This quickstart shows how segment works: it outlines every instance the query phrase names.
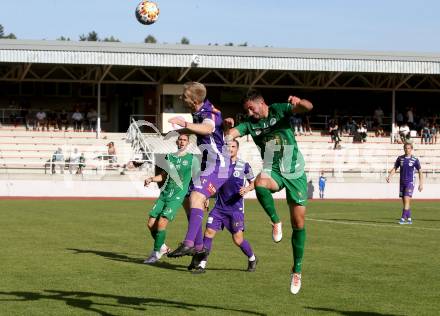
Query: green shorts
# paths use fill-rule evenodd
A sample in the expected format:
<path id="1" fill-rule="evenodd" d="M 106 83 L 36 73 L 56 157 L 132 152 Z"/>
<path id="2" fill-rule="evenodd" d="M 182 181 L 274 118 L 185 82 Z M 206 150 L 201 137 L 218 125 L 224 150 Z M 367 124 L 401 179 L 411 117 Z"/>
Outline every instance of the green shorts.
<path id="1" fill-rule="evenodd" d="M 301 205 L 306 206 L 308 197 L 307 186 L 307 178 L 305 172 L 298 178 L 290 179 L 287 177 L 282 175 L 281 172 L 272 170 L 270 174 L 271 178 L 278 184 L 279 190 L 286 189 L 286 198 L 288 203 L 295 203 Z"/>
<path id="2" fill-rule="evenodd" d="M 175 217 L 177 212 L 182 205 L 183 201 L 183 198 L 176 199 L 172 200 L 166 200 L 159 198 L 154 205 L 152 209 L 149 213 L 149 216 L 154 218 L 163 217 L 167 218 L 169 221 L 173 221 Z"/>

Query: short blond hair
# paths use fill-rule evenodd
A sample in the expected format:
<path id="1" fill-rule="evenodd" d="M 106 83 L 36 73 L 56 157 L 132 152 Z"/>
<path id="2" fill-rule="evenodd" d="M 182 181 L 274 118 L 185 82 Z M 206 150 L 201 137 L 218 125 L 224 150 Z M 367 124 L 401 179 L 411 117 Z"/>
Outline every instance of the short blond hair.
<path id="1" fill-rule="evenodd" d="M 185 91 L 190 91 L 191 93 L 191 97 L 195 102 L 200 103 L 204 101 L 206 97 L 207 93 L 206 87 L 202 84 L 198 82 L 188 82 L 183 85 L 184 92 Z"/>

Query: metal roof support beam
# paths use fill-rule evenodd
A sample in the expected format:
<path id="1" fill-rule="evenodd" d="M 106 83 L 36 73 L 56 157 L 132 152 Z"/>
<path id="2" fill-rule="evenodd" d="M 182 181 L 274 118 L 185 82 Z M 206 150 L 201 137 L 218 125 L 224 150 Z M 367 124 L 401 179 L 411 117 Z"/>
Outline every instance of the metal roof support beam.
<path id="1" fill-rule="evenodd" d="M 211 72 L 211 70 L 210 70 L 206 72 L 201 76 L 197 79 L 197 82 L 202 82 L 202 80 L 208 76 Z"/>
<path id="2" fill-rule="evenodd" d="M 440 87 L 440 83 L 435 77 L 431 76 L 430 78 L 432 82 L 435 82 L 433 83 L 438 84 L 436 85 Z"/>
<path id="3" fill-rule="evenodd" d="M 23 66 L 23 70 L 20 76 L 19 80 L 22 81 L 26 76 L 29 71 L 30 67 L 31 69 L 32 64 L 30 63 L 28 64 L 27 64 Z"/>
<path id="4" fill-rule="evenodd" d="M 101 83 L 107 75 L 112 67 L 112 65 L 109 65 L 105 67 L 103 73 L 100 78 L 99 81 L 99 83 Z"/>
<path id="5" fill-rule="evenodd" d="M 242 72 L 236 76 L 235 79 L 234 78 L 232 84 L 236 84 L 246 76 L 246 72 Z"/>
<path id="6" fill-rule="evenodd" d="M 407 76 L 398 84 L 397 85 L 394 89 L 397 90 L 403 85 L 412 77 L 413 77 L 413 74 Z"/>
<path id="7" fill-rule="evenodd" d="M 191 69 L 191 67 L 189 67 L 184 70 L 182 70 L 180 75 L 177 80 L 179 82 L 186 76 Z"/>
<path id="8" fill-rule="evenodd" d="M 414 88 L 416 89 L 423 83 L 427 80 L 427 77 L 425 77 L 419 81 L 415 86 L 414 84 Z"/>
<path id="9" fill-rule="evenodd" d="M 342 73 L 343 72 L 339 72 L 337 73 L 328 80 L 326 84 L 325 82 L 324 88 L 328 88 Z"/>
<path id="10" fill-rule="evenodd" d="M 227 84 L 230 84 L 230 81 L 229 81 L 220 73 L 216 70 L 212 71 L 221 79 Z"/>
<path id="11" fill-rule="evenodd" d="M 78 79 L 72 74 L 73 73 L 69 71 L 66 67 L 62 66 L 58 67 L 65 72 L 68 76 L 75 80 L 76 79 Z"/>
<path id="12" fill-rule="evenodd" d="M 357 76 L 369 86 L 373 88 L 375 86 L 363 75 L 361 74 Z"/>
<path id="13" fill-rule="evenodd" d="M 251 87 L 255 85 L 267 72 L 267 70 L 263 70 L 265 71 L 261 71 L 258 75 L 258 71 L 257 73 L 257 76 L 256 77 L 252 82 L 250 85 Z"/>
<path id="14" fill-rule="evenodd" d="M 288 74 L 290 78 L 291 77 L 297 84 L 299 84 L 300 86 L 303 85 L 305 84 L 295 75 L 289 72 Z"/>
<path id="15" fill-rule="evenodd" d="M 125 81 L 127 79 L 139 69 L 135 68 L 134 68 L 121 78 L 121 81 Z"/>
<path id="16" fill-rule="evenodd" d="M 156 79 L 153 77 L 147 72 L 142 68 L 139 68 L 139 71 L 152 81 L 155 82 L 156 82 Z"/>

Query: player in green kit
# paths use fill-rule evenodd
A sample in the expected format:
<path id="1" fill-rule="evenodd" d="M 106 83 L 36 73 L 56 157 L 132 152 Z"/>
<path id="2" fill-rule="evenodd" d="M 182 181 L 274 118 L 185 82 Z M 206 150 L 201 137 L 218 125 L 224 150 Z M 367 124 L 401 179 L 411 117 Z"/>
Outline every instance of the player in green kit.
<path id="1" fill-rule="evenodd" d="M 149 214 L 148 227 L 154 240 L 154 247 L 152 253 L 143 263 L 151 264 L 157 262 L 163 255 L 169 252 L 169 248 L 165 245 L 166 233 L 166 229 L 169 222 L 173 220 L 179 208 L 181 207 L 187 193 L 189 184 L 192 176 L 192 170 L 193 154 L 186 152 L 187 147 L 189 143 L 189 135 L 180 134 L 176 142 L 178 148 L 178 152 L 174 154 L 167 154 L 166 159 L 168 164 L 168 168 L 167 172 L 163 171 L 158 175 L 146 179 L 144 184 L 147 186 L 152 182 L 159 182 L 166 181 L 163 187 L 160 195 Z"/>
<path id="2" fill-rule="evenodd" d="M 297 294 L 301 287 L 301 276 L 305 239 L 305 217 L 307 198 L 307 180 L 304 168 L 304 160 L 298 148 L 294 133 L 290 124 L 290 117 L 295 113 L 300 113 L 309 111 L 314 107 L 310 101 L 289 95 L 287 103 L 279 103 L 268 106 L 261 94 L 252 89 L 246 96 L 243 102 L 244 108 L 248 115 L 247 119 L 235 127 L 232 119 L 225 119 L 225 125 L 230 127 L 225 138 L 227 142 L 244 135 L 251 135 L 255 143 L 259 147 L 263 163 L 263 170 L 257 177 L 255 181 L 255 189 L 258 200 L 270 218 L 273 226 L 272 235 L 274 241 L 279 242 L 282 238 L 282 224 L 276 211 L 272 194 L 285 188 L 287 201 L 289 206 L 292 230 L 291 240 L 294 260 L 291 277 L 291 284 L 290 289 L 293 294 Z"/>

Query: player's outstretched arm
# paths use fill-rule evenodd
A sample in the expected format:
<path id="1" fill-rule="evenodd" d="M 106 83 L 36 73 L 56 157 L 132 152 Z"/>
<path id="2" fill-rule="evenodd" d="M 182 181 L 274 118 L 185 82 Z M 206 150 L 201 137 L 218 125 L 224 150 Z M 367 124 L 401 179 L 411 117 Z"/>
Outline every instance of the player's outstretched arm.
<path id="1" fill-rule="evenodd" d="M 147 178 L 144 182 L 144 186 L 148 186 L 150 183 L 155 182 L 162 182 L 164 180 L 165 176 L 165 174 L 163 173 L 161 173 L 157 175 L 156 176 Z"/>
<path id="2" fill-rule="evenodd" d="M 298 97 L 294 96 L 289 96 L 288 98 L 288 102 L 293 105 L 292 109 L 292 113 L 302 113 L 311 111 L 313 108 L 313 104 L 309 101 L 306 99 L 302 99 Z"/>
<path id="3" fill-rule="evenodd" d="M 422 169 L 420 169 L 418 170 L 419 176 L 419 184 L 418 189 L 420 193 L 423 189 L 424 182 L 424 178 L 423 174 Z"/>
<path id="4" fill-rule="evenodd" d="M 238 130 L 234 127 L 229 129 L 226 131 L 225 139 L 225 142 L 228 143 L 235 139 L 236 138 L 240 136 L 240 134 Z"/>
<path id="5" fill-rule="evenodd" d="M 395 174 L 396 170 L 397 169 L 393 168 L 389 171 L 389 174 L 386 179 L 387 182 L 389 183 L 391 179 L 391 177 Z"/>
<path id="6" fill-rule="evenodd" d="M 174 117 L 168 120 L 169 123 L 177 125 L 183 128 L 183 129 L 178 130 L 179 133 L 184 134 L 192 134 L 205 135 L 209 135 L 213 133 L 215 129 L 215 124 L 211 121 L 213 123 L 208 123 L 208 121 L 200 123 L 193 123 L 187 122 L 183 119 L 179 117 Z"/>

